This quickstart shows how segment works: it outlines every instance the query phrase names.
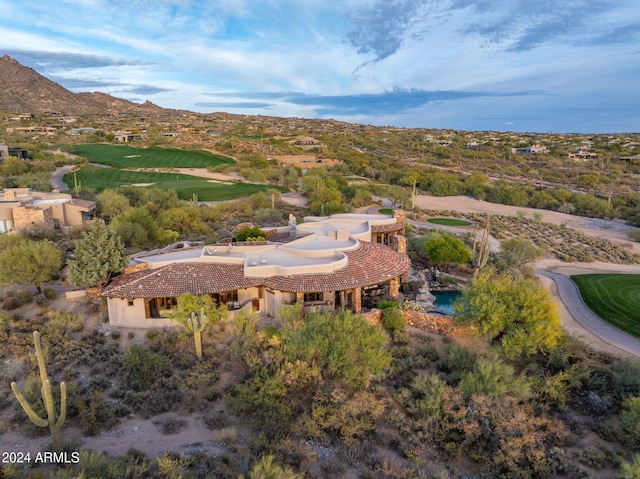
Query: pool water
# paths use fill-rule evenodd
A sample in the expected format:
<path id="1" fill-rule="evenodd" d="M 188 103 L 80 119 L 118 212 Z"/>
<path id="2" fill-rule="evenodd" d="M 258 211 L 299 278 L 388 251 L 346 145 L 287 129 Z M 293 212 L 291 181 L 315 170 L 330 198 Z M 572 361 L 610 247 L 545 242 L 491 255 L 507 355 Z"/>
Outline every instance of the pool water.
<path id="1" fill-rule="evenodd" d="M 453 303 L 460 297 L 461 293 L 457 291 L 430 291 L 435 297 L 434 306 L 443 311 L 447 313 L 453 313 Z"/>

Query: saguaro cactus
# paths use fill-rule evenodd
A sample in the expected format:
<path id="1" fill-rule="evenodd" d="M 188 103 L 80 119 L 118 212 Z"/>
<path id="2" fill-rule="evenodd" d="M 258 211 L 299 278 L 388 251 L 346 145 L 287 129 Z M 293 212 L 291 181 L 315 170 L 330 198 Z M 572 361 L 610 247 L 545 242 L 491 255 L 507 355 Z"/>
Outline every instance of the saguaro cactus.
<path id="1" fill-rule="evenodd" d="M 190 317 L 187 320 L 187 327 L 188 331 L 193 332 L 197 357 L 202 360 L 202 353 L 201 334 L 207 326 L 207 317 L 205 313 L 204 308 L 202 308 L 199 316 L 194 312 L 192 312 Z"/>
<path id="2" fill-rule="evenodd" d="M 42 386 L 41 393 L 47 412 L 47 419 L 41 418 L 33 409 L 24 396 L 20 392 L 16 383 L 12 382 L 11 387 L 17 399 L 24 410 L 34 424 L 39 427 L 44 427 L 49 426 L 51 434 L 53 448 L 57 451 L 62 450 L 62 443 L 61 430 L 66 418 L 66 386 L 65 382 L 60 382 L 61 399 L 59 416 L 57 415 L 52 392 L 52 386 L 47 374 L 45 362 L 40 343 L 40 336 L 38 331 L 34 331 L 33 334 L 38 364 Z"/>
<path id="3" fill-rule="evenodd" d="M 488 217 L 486 223 L 480 243 L 477 242 L 477 236 L 474 237 L 473 254 L 473 261 L 477 269 L 476 272 L 487 264 L 489 258 L 490 248 L 489 242 L 490 228 L 490 217 Z"/>

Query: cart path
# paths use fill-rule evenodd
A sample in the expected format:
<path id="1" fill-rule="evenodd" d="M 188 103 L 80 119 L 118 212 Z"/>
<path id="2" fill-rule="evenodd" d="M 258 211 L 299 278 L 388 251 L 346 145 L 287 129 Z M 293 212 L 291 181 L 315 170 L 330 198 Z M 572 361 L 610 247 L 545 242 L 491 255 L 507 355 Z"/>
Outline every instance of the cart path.
<path id="1" fill-rule="evenodd" d="M 640 340 L 612 326 L 594 313 L 584 302 L 575 283 L 566 275 L 538 269 L 536 274 L 553 280 L 556 286 L 558 296 L 564 306 L 561 310 L 564 325 L 568 332 L 578 337 L 596 349 L 605 350 L 617 355 L 640 357 Z M 581 328 L 575 328 L 574 320 Z M 606 343 L 609 347 L 604 346 L 602 342 Z"/>

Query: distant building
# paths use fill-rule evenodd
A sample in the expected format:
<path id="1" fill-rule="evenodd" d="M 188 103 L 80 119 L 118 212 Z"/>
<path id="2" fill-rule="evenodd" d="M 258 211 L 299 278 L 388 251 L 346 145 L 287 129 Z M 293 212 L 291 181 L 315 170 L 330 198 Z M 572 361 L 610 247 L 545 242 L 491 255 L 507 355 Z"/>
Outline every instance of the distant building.
<path id="1" fill-rule="evenodd" d="M 28 151 L 24 149 L 20 148 L 14 148 L 10 147 L 6 144 L 0 143 L 0 159 L 3 159 L 12 156 L 16 157 L 23 160 L 28 159 Z"/>
<path id="2" fill-rule="evenodd" d="M 6 129 L 7 133 L 15 133 L 30 134 L 47 135 L 52 136 L 56 134 L 57 129 L 53 127 L 33 126 L 27 127 L 10 127 Z"/>
<path id="3" fill-rule="evenodd" d="M 636 163 L 640 162 L 640 155 L 634 155 L 632 156 L 617 156 L 612 158 L 612 161 L 623 161 L 629 163 Z"/>
<path id="4" fill-rule="evenodd" d="M 114 134 L 114 138 L 116 141 L 123 142 L 130 142 L 135 140 L 141 138 L 145 137 L 141 134 L 138 134 L 127 131 L 115 131 Z"/>
<path id="5" fill-rule="evenodd" d="M 325 146 L 322 142 L 312 137 L 306 136 L 300 136 L 288 142 L 295 146 L 305 149 L 320 147 Z"/>
<path id="6" fill-rule="evenodd" d="M 533 145 L 524 147 L 511 148 L 511 153 L 522 154 L 545 154 L 550 152 L 549 148 L 547 147 L 536 144 L 537 145 Z"/>
<path id="7" fill-rule="evenodd" d="M 590 152 L 581 150 L 576 153 L 569 153 L 567 158 L 581 161 L 598 160 L 599 156 L 597 153 Z"/>
<path id="8" fill-rule="evenodd" d="M 68 234 L 84 225 L 94 217 L 96 203 L 93 201 L 74 199 L 68 194 L 60 193 L 56 191 L 50 192 L 43 192 L 33 191 L 28 188 L 8 188 L 0 191 L 0 234 L 16 231 L 42 230 L 53 231 L 58 230 L 63 233 Z"/>

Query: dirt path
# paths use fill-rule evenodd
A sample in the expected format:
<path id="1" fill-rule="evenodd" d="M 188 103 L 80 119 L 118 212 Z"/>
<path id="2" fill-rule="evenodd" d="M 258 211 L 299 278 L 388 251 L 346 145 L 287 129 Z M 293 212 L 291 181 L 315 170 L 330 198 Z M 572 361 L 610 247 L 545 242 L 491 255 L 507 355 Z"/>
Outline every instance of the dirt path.
<path id="1" fill-rule="evenodd" d="M 154 424 L 161 416 L 147 420 L 139 418 L 126 419 L 110 430 L 102 432 L 95 436 L 82 436 L 81 431 L 75 428 L 64 428 L 63 433 L 63 438 L 67 443 L 76 440 L 80 441 L 80 449 L 91 449 L 98 452 L 102 452 L 111 457 L 116 457 L 124 455 L 132 448 L 139 450 L 149 457 L 153 458 L 162 456 L 165 451 L 169 451 L 187 454 L 200 451 L 210 455 L 216 455 L 224 452 L 225 448 L 214 440 L 214 431 L 207 429 L 197 415 L 180 416 L 185 422 L 182 430 L 175 434 L 163 434 L 158 426 Z M 11 452 L 29 452 L 34 456 L 39 452 L 46 451 L 51 439 L 47 436 L 36 438 L 29 438 L 15 431 L 7 431 L 0 436 L 0 451 Z"/>

